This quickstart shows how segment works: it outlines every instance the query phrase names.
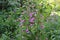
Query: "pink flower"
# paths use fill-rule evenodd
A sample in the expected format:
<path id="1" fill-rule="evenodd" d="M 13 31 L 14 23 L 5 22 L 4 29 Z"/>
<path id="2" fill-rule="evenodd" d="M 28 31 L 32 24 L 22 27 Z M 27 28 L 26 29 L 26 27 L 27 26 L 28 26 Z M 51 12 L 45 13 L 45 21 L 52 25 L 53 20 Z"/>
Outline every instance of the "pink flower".
<path id="1" fill-rule="evenodd" d="M 32 17 L 33 15 L 33 13 L 30 13 L 29 16 Z"/>
<path id="2" fill-rule="evenodd" d="M 28 15 L 31 17 L 35 14 L 36 14 L 36 12 L 32 12 Z"/>
<path id="3" fill-rule="evenodd" d="M 30 24 L 31 27 L 33 24 Z"/>
<path id="4" fill-rule="evenodd" d="M 22 20 L 20 22 L 22 23 L 26 20 Z"/>
<path id="5" fill-rule="evenodd" d="M 29 31 L 30 30 L 26 29 L 26 32 L 29 33 Z"/>
<path id="6" fill-rule="evenodd" d="M 30 19 L 30 22 L 34 22 L 35 18 L 34 17 Z"/>
<path id="7" fill-rule="evenodd" d="M 26 29 L 26 32 L 28 32 L 28 29 Z"/>

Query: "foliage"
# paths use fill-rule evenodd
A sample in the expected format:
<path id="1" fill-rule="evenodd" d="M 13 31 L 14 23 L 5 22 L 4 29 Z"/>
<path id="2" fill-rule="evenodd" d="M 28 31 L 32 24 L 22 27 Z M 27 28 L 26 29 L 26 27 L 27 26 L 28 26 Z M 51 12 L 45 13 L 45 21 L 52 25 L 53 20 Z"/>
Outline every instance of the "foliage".
<path id="1" fill-rule="evenodd" d="M 7 0 L 8 2 L 8 4 L 7 3 L 6 5 L 7 8 L 1 10 L 0 13 L 0 40 L 59 40 L 60 38 L 60 26 L 59 28 L 60 24 L 60 18 L 59 20 L 60 16 L 59 16 L 55 13 L 58 13 L 59 9 L 56 3 L 55 2 L 51 2 L 51 3 L 47 0 L 37 0 L 39 1 L 35 0 L 25 0 L 27 1 L 23 0 L 22 3 L 24 5 L 21 6 L 20 2 L 22 1 L 20 0 L 16 1 L 16 0 L 11 1 L 13 0 Z M 9 6 L 8 8 L 7 5 Z"/>

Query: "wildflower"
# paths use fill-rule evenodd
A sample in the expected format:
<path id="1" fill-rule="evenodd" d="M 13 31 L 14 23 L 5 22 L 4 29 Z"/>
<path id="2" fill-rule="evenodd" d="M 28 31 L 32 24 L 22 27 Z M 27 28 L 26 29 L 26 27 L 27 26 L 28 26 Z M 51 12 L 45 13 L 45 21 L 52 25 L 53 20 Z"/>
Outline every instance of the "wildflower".
<path id="1" fill-rule="evenodd" d="M 33 17 L 34 14 L 36 14 L 36 12 L 33 12 L 28 15 L 31 17 Z"/>
<path id="2" fill-rule="evenodd" d="M 27 33 L 29 33 L 28 27 L 26 30 Z"/>
<path id="3" fill-rule="evenodd" d="M 30 20 L 31 23 L 34 23 L 35 18 L 33 16 Z"/>
<path id="4" fill-rule="evenodd" d="M 31 27 L 33 24 L 30 24 Z"/>
<path id="5" fill-rule="evenodd" d="M 32 17 L 33 15 L 33 13 L 30 13 L 29 16 Z"/>
<path id="6" fill-rule="evenodd" d="M 20 22 L 22 23 L 26 20 L 22 20 Z"/>

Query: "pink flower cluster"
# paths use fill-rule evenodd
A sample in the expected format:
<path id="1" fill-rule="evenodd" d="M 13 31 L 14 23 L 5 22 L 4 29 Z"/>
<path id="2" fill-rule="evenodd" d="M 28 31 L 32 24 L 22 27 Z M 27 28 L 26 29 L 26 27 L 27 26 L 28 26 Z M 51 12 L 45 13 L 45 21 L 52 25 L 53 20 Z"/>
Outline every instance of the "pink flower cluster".
<path id="1" fill-rule="evenodd" d="M 29 22 L 32 24 L 34 23 L 35 18 L 33 17 L 34 13 L 35 12 L 33 12 L 29 14 L 30 18 Z"/>
<path id="2" fill-rule="evenodd" d="M 29 14 L 30 20 L 29 18 L 30 26 L 32 26 L 33 25 L 35 18 L 33 17 L 34 13 L 33 12 Z M 26 30 L 27 33 L 29 33 L 28 27 Z"/>
<path id="3" fill-rule="evenodd" d="M 26 30 L 27 33 L 29 33 L 28 27 Z"/>

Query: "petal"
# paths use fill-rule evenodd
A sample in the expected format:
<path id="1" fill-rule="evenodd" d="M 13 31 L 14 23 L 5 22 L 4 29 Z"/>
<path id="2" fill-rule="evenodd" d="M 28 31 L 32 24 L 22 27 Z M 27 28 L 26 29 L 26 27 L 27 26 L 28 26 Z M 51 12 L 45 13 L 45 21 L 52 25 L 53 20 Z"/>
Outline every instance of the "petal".
<path id="1" fill-rule="evenodd" d="M 34 22 L 35 18 L 34 17 L 30 19 L 30 22 Z"/>

